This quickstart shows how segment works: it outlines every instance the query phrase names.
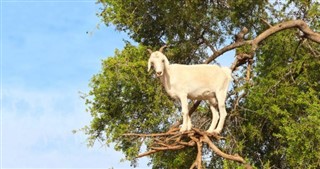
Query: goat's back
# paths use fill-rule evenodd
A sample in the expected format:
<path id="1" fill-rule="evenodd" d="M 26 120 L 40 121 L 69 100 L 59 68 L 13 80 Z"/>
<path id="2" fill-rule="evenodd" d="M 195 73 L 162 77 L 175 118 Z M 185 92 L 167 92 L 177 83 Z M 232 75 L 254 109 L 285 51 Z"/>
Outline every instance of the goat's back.
<path id="1" fill-rule="evenodd" d="M 189 80 L 211 81 L 215 81 L 219 79 L 223 79 L 228 78 L 226 79 L 231 79 L 231 71 L 232 70 L 227 67 L 221 67 L 217 65 L 200 64 L 196 65 L 188 65 L 176 64 L 172 64 L 171 66 L 170 64 L 171 73 L 178 77 L 175 77 L 180 80 L 184 79 Z"/>
<path id="2" fill-rule="evenodd" d="M 227 89 L 231 79 L 231 70 L 226 67 L 222 67 L 215 65 L 199 64 L 201 65 L 189 65 L 172 64 L 170 67 L 170 83 L 175 90 L 182 91 L 192 95 L 191 98 L 196 98 L 200 97 L 205 93 L 210 93 L 215 92 L 218 90 L 225 90 Z"/>

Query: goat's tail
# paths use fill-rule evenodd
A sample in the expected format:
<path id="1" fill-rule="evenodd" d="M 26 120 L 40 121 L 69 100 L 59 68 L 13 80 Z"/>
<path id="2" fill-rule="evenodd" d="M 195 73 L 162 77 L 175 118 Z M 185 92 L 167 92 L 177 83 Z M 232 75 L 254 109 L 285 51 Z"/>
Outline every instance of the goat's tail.
<path id="1" fill-rule="evenodd" d="M 230 68 L 226 67 L 222 67 L 222 69 L 226 75 L 228 79 L 228 81 L 231 81 L 233 79 L 232 76 L 232 70 Z"/>

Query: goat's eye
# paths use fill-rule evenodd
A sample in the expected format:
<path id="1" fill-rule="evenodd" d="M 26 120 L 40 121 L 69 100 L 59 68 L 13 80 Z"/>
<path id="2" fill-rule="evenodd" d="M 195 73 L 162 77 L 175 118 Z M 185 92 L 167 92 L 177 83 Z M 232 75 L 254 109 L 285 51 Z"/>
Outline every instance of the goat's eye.
<path id="1" fill-rule="evenodd" d="M 162 61 L 164 64 L 164 59 Z"/>

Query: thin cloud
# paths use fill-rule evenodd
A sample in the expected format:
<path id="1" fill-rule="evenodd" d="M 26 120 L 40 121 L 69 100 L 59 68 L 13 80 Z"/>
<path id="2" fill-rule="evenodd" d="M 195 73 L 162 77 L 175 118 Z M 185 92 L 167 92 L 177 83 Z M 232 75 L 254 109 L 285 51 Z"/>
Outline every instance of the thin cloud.
<path id="1" fill-rule="evenodd" d="M 84 100 L 80 99 L 78 91 L 88 92 L 87 86 L 91 77 L 99 71 L 101 59 L 112 55 L 115 48 L 122 48 L 124 44 L 122 40 L 125 36 L 108 28 L 101 26 L 100 30 L 94 28 L 100 21 L 95 14 L 98 8 L 95 3 L 60 2 L 11 2 L 7 1 L 2 3 L 2 50 L 3 69 L 2 118 L 2 167 L 7 168 L 124 168 L 130 167 L 129 162 L 119 163 L 120 159 L 125 157 L 122 153 L 116 152 L 110 147 L 102 147 L 98 145 L 89 149 L 86 145 L 86 136 L 82 133 L 73 134 L 72 130 L 79 129 L 88 124 L 91 118 L 89 113 L 85 112 Z M 93 32 L 88 35 L 86 31 Z M 141 161 L 145 166 L 147 162 Z"/>
<path id="2" fill-rule="evenodd" d="M 51 168 L 60 167 L 94 167 L 111 166 L 112 163 L 115 166 L 128 166 L 128 163 L 118 163 L 123 156 L 121 153 L 108 150 L 106 148 L 102 149 L 98 144 L 95 148 L 88 149 L 85 142 L 86 137 L 80 132 L 76 134 L 72 134 L 72 129 L 79 129 L 89 122 L 90 118 L 89 114 L 84 111 L 84 103 L 78 98 L 77 94 L 69 91 L 28 91 L 23 88 L 6 88 L 3 94 L 3 98 L 8 101 L 3 108 L 3 148 L 2 152 L 3 156 L 3 167 L 15 167 L 19 168 L 24 167 L 47 167 Z M 68 100 L 72 108 L 60 109 L 55 105 L 62 105 L 61 100 Z M 95 165 L 92 164 L 95 160 Z M 86 160 L 92 160 L 89 162 Z"/>

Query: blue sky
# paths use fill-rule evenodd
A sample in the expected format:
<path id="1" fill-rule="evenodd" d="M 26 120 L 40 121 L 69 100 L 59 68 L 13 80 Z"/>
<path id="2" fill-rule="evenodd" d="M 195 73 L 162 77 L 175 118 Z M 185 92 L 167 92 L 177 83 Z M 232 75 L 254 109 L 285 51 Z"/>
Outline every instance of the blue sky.
<path id="1" fill-rule="evenodd" d="M 72 130 L 81 128 L 89 123 L 91 118 L 89 113 L 85 111 L 84 101 L 79 96 L 79 92 L 89 92 L 88 84 L 91 77 L 100 71 L 101 59 L 112 56 L 116 48 L 122 49 L 124 45 L 123 39 L 128 39 L 125 34 L 117 32 L 112 28 L 106 28 L 102 22 L 97 30 L 100 20 L 96 15 L 100 7 L 93 1 L 57 1 L 53 0 L 49 1 L 35 0 L 29 1 L 1 0 L 1 32 L 2 86 L 1 129 L 1 168 L 130 168 L 129 162 L 119 162 L 124 156 L 120 153 L 114 151 L 112 147 L 103 147 L 98 144 L 92 148 L 87 148 L 85 135 L 81 133 L 73 134 Z M 147 159 L 141 159 L 139 168 L 146 168 Z"/>

